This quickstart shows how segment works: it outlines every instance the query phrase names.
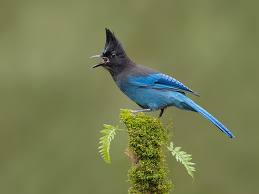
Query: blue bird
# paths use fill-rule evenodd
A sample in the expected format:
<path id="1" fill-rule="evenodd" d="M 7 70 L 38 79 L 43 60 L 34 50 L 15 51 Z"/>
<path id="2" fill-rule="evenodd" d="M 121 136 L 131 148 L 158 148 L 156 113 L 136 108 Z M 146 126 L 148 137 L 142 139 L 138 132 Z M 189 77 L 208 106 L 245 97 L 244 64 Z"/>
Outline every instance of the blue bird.
<path id="1" fill-rule="evenodd" d="M 111 75 L 116 84 L 122 92 L 143 109 L 138 110 L 134 110 L 131 112 L 146 112 L 160 110 L 159 118 L 162 116 L 165 109 L 170 106 L 174 106 L 180 109 L 196 112 L 198 113 L 215 125 L 215 126 L 229 137 L 233 138 L 234 136 L 230 130 L 229 130 L 220 122 L 203 108 L 190 99 L 186 94 L 192 94 L 197 96 L 198 94 L 174 78 L 160 72 L 154 70 L 134 63 L 127 55 L 120 42 L 109 29 L 106 29 L 106 41 L 104 50 L 101 54 L 92 56 L 91 58 L 99 58 L 103 61 L 92 68 L 103 67 L 110 72 Z"/>

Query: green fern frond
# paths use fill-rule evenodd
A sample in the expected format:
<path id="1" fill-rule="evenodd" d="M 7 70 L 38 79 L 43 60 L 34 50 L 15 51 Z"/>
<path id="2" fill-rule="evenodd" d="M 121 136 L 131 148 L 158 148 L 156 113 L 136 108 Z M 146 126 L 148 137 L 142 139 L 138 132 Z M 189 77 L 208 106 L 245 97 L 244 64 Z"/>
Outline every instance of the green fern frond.
<path id="1" fill-rule="evenodd" d="M 181 150 L 181 147 L 174 147 L 174 145 L 172 141 L 168 147 L 167 147 L 168 149 L 171 153 L 176 159 L 176 161 L 182 163 L 186 169 L 188 174 L 193 178 L 193 172 L 196 171 L 195 166 L 194 168 L 195 163 L 191 162 L 192 158 L 190 154 L 188 154 L 184 151 Z"/>
<path id="2" fill-rule="evenodd" d="M 110 146 L 111 142 L 114 138 L 116 134 L 116 131 L 119 130 L 117 125 L 116 127 L 114 126 L 105 124 L 103 125 L 104 129 L 100 131 L 103 135 L 99 140 L 99 142 L 100 146 L 98 147 L 99 151 L 100 154 L 103 159 L 106 163 L 111 163 L 110 154 Z"/>

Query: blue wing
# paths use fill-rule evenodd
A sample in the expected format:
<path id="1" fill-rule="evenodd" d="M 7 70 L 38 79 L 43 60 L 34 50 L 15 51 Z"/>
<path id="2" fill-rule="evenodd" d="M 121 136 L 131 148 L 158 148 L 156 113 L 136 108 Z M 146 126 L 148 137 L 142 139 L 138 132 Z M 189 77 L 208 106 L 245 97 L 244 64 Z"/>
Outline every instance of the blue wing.
<path id="1" fill-rule="evenodd" d="M 199 96 L 199 95 L 186 86 L 176 79 L 162 73 L 155 73 L 151 74 L 138 76 L 131 76 L 128 78 L 128 82 L 131 84 L 141 87 L 151 88 L 159 90 L 167 90 L 179 92 L 183 93 L 187 92 Z"/>

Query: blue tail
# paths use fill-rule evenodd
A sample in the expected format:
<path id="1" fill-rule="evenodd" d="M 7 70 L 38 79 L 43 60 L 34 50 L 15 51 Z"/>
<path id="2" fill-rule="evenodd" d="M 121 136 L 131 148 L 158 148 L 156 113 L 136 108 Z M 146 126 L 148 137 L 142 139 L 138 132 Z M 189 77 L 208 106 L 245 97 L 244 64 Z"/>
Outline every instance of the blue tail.
<path id="1" fill-rule="evenodd" d="M 189 107 L 190 108 L 202 115 L 203 117 L 207 119 L 212 123 L 224 133 L 228 136 L 228 137 L 233 138 L 234 136 L 231 131 L 226 128 L 225 126 L 209 113 L 207 111 L 187 97 L 185 98 L 185 102 Z"/>

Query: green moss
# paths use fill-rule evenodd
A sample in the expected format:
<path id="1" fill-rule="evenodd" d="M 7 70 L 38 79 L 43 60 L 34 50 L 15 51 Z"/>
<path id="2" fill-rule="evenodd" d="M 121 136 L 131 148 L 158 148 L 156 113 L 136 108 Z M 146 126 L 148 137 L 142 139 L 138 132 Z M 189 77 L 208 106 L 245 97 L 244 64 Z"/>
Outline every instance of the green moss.
<path id="1" fill-rule="evenodd" d="M 131 184 L 131 188 L 129 189 L 129 193 L 136 194 L 151 193 L 162 194 L 169 193 L 172 186 L 171 182 L 167 176 L 168 171 L 165 164 L 165 157 L 163 151 L 163 146 L 167 144 L 168 138 L 168 134 L 166 129 L 162 125 L 159 119 L 148 116 L 143 113 L 140 113 L 136 115 L 127 110 L 121 110 L 120 119 L 125 124 L 128 131 L 129 139 L 128 152 L 133 163 L 131 168 L 128 173 L 129 181 Z"/>

